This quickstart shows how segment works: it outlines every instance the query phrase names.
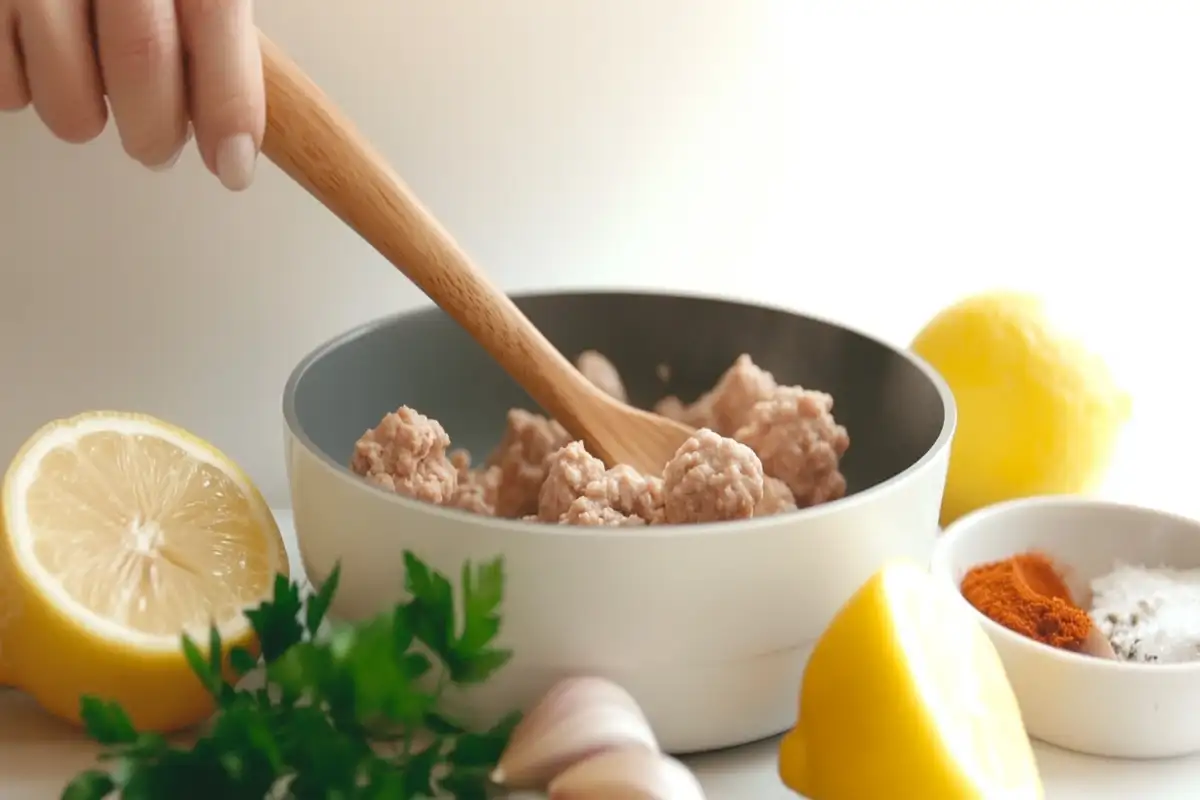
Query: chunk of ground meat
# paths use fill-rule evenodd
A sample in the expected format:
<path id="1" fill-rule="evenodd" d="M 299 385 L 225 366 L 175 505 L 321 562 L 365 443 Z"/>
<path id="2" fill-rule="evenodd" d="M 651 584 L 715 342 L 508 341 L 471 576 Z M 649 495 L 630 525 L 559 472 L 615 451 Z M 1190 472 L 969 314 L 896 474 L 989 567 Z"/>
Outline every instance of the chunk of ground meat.
<path id="1" fill-rule="evenodd" d="M 367 431 L 356 443 L 350 465 L 351 470 L 377 486 L 427 502 L 445 503 L 453 497 L 457 488 L 458 471 L 445 452 L 451 441 L 440 423 L 408 407 L 401 407 L 394 412 L 387 414 L 376 427 Z"/>
<path id="2" fill-rule="evenodd" d="M 559 522 L 573 502 L 582 496 L 588 484 L 601 478 L 606 471 L 602 461 L 590 455 L 580 441 L 570 443 L 551 454 L 545 461 L 545 478 L 540 488 L 537 518 L 546 522 Z"/>
<path id="3" fill-rule="evenodd" d="M 628 397 L 624 384 L 616 367 L 602 354 L 594 350 L 588 350 L 580 354 L 576 361 L 577 369 L 595 386 L 610 396 L 622 402 L 628 402 Z"/>
<path id="4" fill-rule="evenodd" d="M 783 481 L 793 493 L 797 508 L 809 507 L 842 497 L 846 490 L 846 481 L 839 469 L 840 459 L 849 447 L 850 442 L 846 429 L 836 423 L 832 414 L 833 398 L 825 393 L 805 390 L 799 387 L 780 387 L 771 398 L 757 403 L 751 411 L 747 424 L 734 434 L 738 440 L 751 448 L 758 454 L 766 473 Z"/>
<path id="5" fill-rule="evenodd" d="M 664 479 L 658 476 L 642 476 L 645 482 L 643 490 L 635 499 L 634 506 L 635 513 L 650 524 L 660 524 L 665 522 L 665 506 Z"/>
<path id="6" fill-rule="evenodd" d="M 692 426 L 708 428 L 723 436 L 730 437 L 740 428 L 747 423 L 751 410 L 757 402 L 771 397 L 777 386 L 773 375 L 754 364 L 749 355 L 742 354 L 723 375 L 714 388 L 689 405 L 685 405 L 677 397 L 665 397 L 654 407 L 656 413 Z"/>
<path id="7" fill-rule="evenodd" d="M 620 511 L 610 506 L 587 497 L 580 497 L 570 505 L 567 511 L 560 520 L 563 524 L 585 526 L 609 526 L 614 527 L 647 525 L 646 520 L 639 516 L 630 514 L 624 514 Z"/>
<path id="8" fill-rule="evenodd" d="M 457 490 L 450 503 L 454 507 L 480 514 L 494 516 L 498 489 L 501 478 L 501 469 L 497 465 L 469 471 L 465 477 L 460 476 Z"/>
<path id="9" fill-rule="evenodd" d="M 769 475 L 764 477 L 764 491 L 762 499 L 755 508 L 754 517 L 763 517 L 795 510 L 797 508 L 794 496 L 789 487 L 782 481 Z"/>
<path id="10" fill-rule="evenodd" d="M 545 417 L 519 409 L 513 409 L 508 412 L 506 430 L 501 442 L 488 460 L 488 466 L 498 466 L 501 471 L 496 497 L 495 512 L 498 517 L 518 518 L 537 513 L 539 493 L 546 474 L 544 462 L 549 455 L 569 443 L 572 437 L 558 423 Z"/>
<path id="11" fill-rule="evenodd" d="M 750 518 L 764 494 L 764 478 L 762 465 L 757 455 L 746 445 L 707 429 L 701 429 L 684 443 L 663 469 L 664 521 L 673 524 L 695 523 Z"/>
<path id="12" fill-rule="evenodd" d="M 496 467 L 471 468 L 471 456 L 469 451 L 460 448 L 450 451 L 448 458 L 457 471 L 457 486 L 454 494 L 448 502 L 449 506 L 489 516 L 494 515 L 496 495 L 500 477 L 500 469 Z"/>
<path id="13" fill-rule="evenodd" d="M 683 423 L 692 427 L 705 427 L 711 420 L 710 410 L 699 400 L 692 404 L 685 403 L 676 396 L 671 395 L 662 398 L 654 405 L 653 412 L 659 415 Z"/>
<path id="14" fill-rule="evenodd" d="M 587 501 L 595 509 L 608 508 L 625 517 L 637 517 L 646 523 L 662 522 L 663 504 L 662 479 L 652 476 L 644 476 L 628 465 L 619 465 L 604 472 L 600 477 L 586 486 L 581 500 Z"/>
<path id="15" fill-rule="evenodd" d="M 472 457 L 469 451 L 460 448 L 450 451 L 448 457 L 451 463 L 455 468 L 459 478 L 460 483 L 468 478 L 471 468 Z"/>
<path id="16" fill-rule="evenodd" d="M 538 519 L 544 522 L 587 525 L 633 525 L 662 521 L 662 482 L 660 478 L 644 476 L 625 464 L 606 471 L 602 462 L 588 454 L 581 442 L 573 442 L 548 457 L 546 462 L 547 474 L 540 496 Z"/>

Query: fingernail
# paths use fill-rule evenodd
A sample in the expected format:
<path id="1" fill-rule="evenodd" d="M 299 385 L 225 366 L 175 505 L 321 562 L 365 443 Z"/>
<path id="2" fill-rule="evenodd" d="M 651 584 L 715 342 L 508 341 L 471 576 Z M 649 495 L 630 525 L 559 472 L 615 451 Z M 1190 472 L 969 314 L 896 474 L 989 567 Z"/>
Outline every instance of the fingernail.
<path id="1" fill-rule="evenodd" d="M 257 153 L 253 138 L 247 134 L 239 134 L 223 140 L 218 146 L 216 154 L 217 175 L 223 185 L 233 191 L 240 191 L 249 187 L 253 180 Z"/>

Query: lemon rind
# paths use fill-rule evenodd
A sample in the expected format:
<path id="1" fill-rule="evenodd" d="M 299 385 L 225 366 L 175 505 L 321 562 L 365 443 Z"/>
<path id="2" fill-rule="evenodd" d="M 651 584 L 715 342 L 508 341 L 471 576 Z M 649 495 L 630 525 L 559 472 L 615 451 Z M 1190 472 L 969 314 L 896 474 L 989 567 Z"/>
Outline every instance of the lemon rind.
<path id="1" fill-rule="evenodd" d="M 975 633 L 972 629 L 973 621 L 966 614 L 958 614 L 949 591 L 946 587 L 930 582 L 928 572 L 916 564 L 897 561 L 885 567 L 882 574 L 883 590 L 892 613 L 890 624 L 902 650 L 909 655 L 907 662 L 914 685 L 934 723 L 945 736 L 942 744 L 969 783 L 978 787 L 987 787 L 988 796 L 1001 800 L 1023 800 L 1034 787 L 1023 785 L 996 786 L 993 779 L 994 772 L 980 763 L 978 751 L 966 746 L 960 719 L 964 713 L 987 713 L 984 687 L 979 675 L 969 672 L 966 677 L 982 707 L 969 709 L 947 707 L 945 688 L 931 667 L 926 649 L 930 634 L 921 630 L 923 620 L 915 619 L 910 614 L 894 612 L 911 610 L 913 601 L 922 604 L 946 604 L 937 610 L 941 616 L 939 627 L 949 624 L 956 628 L 953 632 L 954 646 L 966 646 Z M 954 691 L 955 698 L 962 700 L 968 693 Z"/>

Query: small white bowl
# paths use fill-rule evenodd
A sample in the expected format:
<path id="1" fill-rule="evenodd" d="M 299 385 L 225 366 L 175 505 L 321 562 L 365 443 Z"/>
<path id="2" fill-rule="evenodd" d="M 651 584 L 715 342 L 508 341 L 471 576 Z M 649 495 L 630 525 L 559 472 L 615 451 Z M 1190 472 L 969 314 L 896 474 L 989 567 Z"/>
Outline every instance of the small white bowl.
<path id="1" fill-rule="evenodd" d="M 961 599 L 978 616 L 1000 655 L 1020 705 L 1028 733 L 1034 738 L 1078 752 L 1105 757 L 1138 758 L 1173 757 L 1200 751 L 1200 664 L 1149 664 L 1109 661 L 1056 649 L 1030 640 L 989 620 Z M 1073 597 L 1090 597 L 1090 581 L 1110 571 L 1117 561 L 1154 567 L 1200 568 L 1200 522 L 1150 509 L 1081 498 L 1041 497 L 999 504 L 968 515 L 949 526 L 936 545 L 931 564 L 932 574 L 954 585 L 955 596 L 968 569 L 1032 550 L 1043 552 L 1062 566 Z"/>

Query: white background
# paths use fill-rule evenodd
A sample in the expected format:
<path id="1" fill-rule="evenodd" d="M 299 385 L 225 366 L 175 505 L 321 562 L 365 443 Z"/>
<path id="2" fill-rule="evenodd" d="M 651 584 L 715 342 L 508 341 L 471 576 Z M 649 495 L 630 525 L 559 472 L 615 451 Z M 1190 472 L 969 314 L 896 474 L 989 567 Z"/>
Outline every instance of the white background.
<path id="1" fill-rule="evenodd" d="M 509 289 L 573 285 L 675 287 L 762 299 L 831 316 L 904 343 L 937 307 L 973 289 L 1001 285 L 1038 290 L 1060 303 L 1133 391 L 1137 416 L 1113 480 L 1116 494 L 1198 512 L 1192 487 L 1200 435 L 1194 411 L 1200 319 L 1192 288 L 1200 247 L 1200 4 L 1141 2 L 820 3 L 778 0 L 264 0 L 259 22 L 340 101 L 474 255 Z M 123 159 L 114 135 L 79 149 L 52 142 L 29 113 L 0 120 L 0 462 L 41 422 L 90 407 L 133 407 L 168 417 L 214 440 L 248 468 L 277 506 L 285 502 L 278 401 L 289 368 L 313 345 L 348 326 L 423 300 L 402 277 L 269 166 L 246 196 L 226 195 L 190 152 L 173 174 L 149 174 Z"/>

